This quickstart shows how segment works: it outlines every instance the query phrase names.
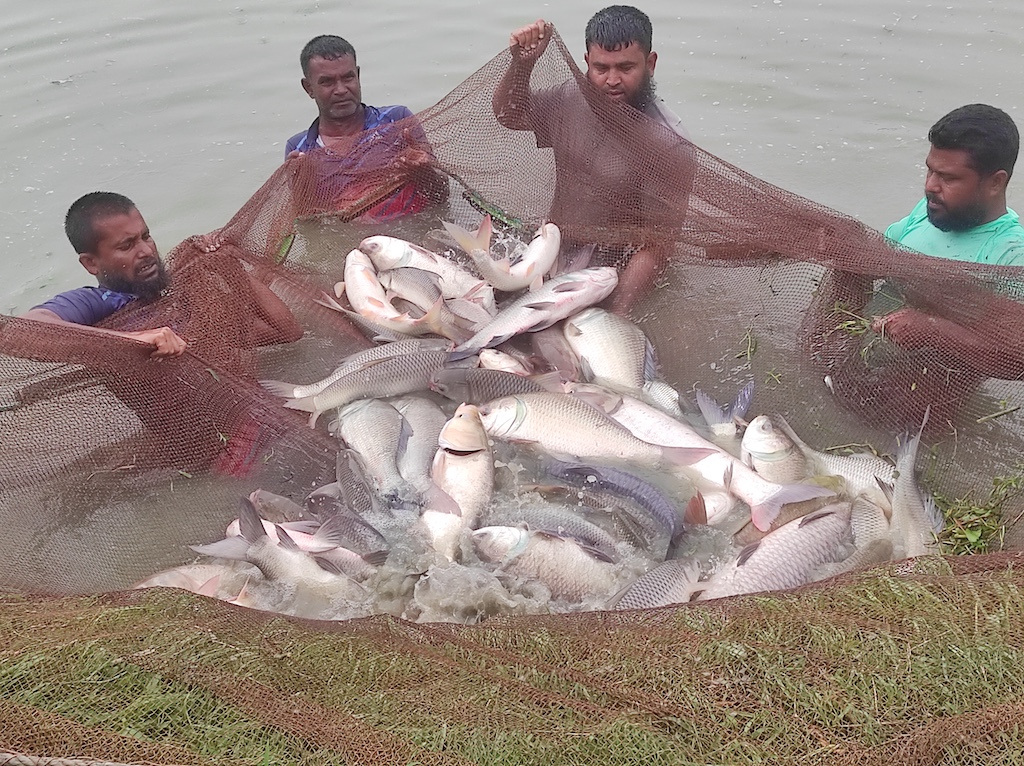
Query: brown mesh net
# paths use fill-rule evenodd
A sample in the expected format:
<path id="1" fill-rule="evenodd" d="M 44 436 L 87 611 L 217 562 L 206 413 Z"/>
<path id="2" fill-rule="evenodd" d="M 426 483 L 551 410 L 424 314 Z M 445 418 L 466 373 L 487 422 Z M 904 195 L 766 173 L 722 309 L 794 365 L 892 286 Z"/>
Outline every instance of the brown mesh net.
<path id="1" fill-rule="evenodd" d="M 183 358 L 153 361 L 146 346 L 77 329 L 0 316 L 0 541 L 0 588 L 13 593 L 0 611 L 0 763 L 94 762 L 207 763 L 757 762 L 866 763 L 993 763 L 1020 749 L 1020 585 L 1014 554 L 896 564 L 790 594 L 639 612 L 496 618 L 477 628 L 407 623 L 383 616 L 331 625 L 279 618 L 172 591 L 114 593 L 159 570 L 196 560 L 187 545 L 218 539 L 240 498 L 258 487 L 298 501 L 335 478 L 339 441 L 259 387 L 259 379 L 319 380 L 351 352 L 373 345 L 361 329 L 319 301 L 342 277 L 344 255 L 365 237 L 383 233 L 432 246 L 439 218 L 475 226 L 483 209 L 520 235 L 552 216 L 568 245 L 597 244 L 595 256 L 621 269 L 642 249 L 668 258 L 630 314 L 658 350 L 662 377 L 689 398 L 696 387 L 727 401 L 749 379 L 756 385 L 753 413 L 778 411 L 815 448 L 874 445 L 882 449 L 931 411 L 917 470 L 930 489 L 946 498 L 983 497 L 995 480 L 1011 484 L 1019 474 L 1020 276 L 1016 269 L 968 265 L 899 251 L 857 221 L 761 181 L 625 108 L 595 100 L 557 34 L 531 74 L 534 91 L 561 87 L 589 105 L 587 122 L 566 129 L 604 138 L 577 166 L 538 144 L 534 132 L 505 128 L 495 117 L 491 101 L 511 59 L 503 52 L 411 124 L 363 136 L 346 152 L 317 152 L 285 163 L 220 231 L 221 246 L 208 254 L 195 237 L 169 254 L 170 296 L 117 312 L 105 326 L 123 331 L 167 325 L 190 342 Z M 902 349 L 866 327 L 881 300 L 928 310 L 992 341 L 1004 351 L 964 360 L 941 348 Z M 421 125 L 450 193 L 420 214 L 382 222 L 372 212 L 403 191 L 409 179 L 393 157 L 418 140 Z M 305 332 L 296 343 L 258 347 L 252 279 L 267 286 L 288 305 Z M 606 188 L 589 163 L 610 154 L 618 187 Z M 1011 532 L 1017 509 L 1002 509 Z"/>

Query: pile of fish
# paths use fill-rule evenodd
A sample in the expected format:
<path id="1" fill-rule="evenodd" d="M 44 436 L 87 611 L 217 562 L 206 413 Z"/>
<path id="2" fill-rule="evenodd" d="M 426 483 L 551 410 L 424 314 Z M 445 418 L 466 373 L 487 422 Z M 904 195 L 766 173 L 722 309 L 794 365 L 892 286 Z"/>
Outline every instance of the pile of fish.
<path id="1" fill-rule="evenodd" d="M 642 608 L 792 587 L 889 560 L 936 552 L 942 519 L 916 482 L 914 469 L 920 434 L 904 436 L 895 465 L 875 456 L 819 453 L 804 443 L 779 414 L 743 421 L 754 394 L 749 384 L 725 409 L 698 390 L 695 407 L 659 375 L 655 351 L 640 326 L 596 306 L 617 286 L 613 268 L 575 268 L 559 273 L 560 231 L 549 222 L 528 245 L 502 243 L 509 257 L 494 258 L 489 218 L 473 233 L 445 224 L 473 264 L 386 236 L 369 237 L 346 257 L 344 281 L 322 303 L 353 318 L 378 344 L 345 358 L 330 376 L 312 383 L 262 382 L 290 408 L 310 413 L 311 427 L 327 414 L 327 428 L 339 441 L 336 480 L 296 502 L 258 488 L 243 501 L 223 540 L 191 547 L 210 560 L 158 573 L 136 586 L 172 585 L 260 609 L 331 620 L 384 612 L 417 621 L 478 622 L 494 615 Z"/>

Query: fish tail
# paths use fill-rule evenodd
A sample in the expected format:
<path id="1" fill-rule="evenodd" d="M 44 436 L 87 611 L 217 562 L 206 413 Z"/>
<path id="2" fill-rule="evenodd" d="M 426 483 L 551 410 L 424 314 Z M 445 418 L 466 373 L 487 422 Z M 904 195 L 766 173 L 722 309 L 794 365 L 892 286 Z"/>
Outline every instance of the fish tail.
<path id="1" fill-rule="evenodd" d="M 461 249 L 468 253 L 479 251 L 489 252 L 492 230 L 490 214 L 486 214 L 484 218 L 476 232 L 471 232 L 457 224 L 444 221 L 442 223 L 447 232 L 452 236 Z"/>
<path id="2" fill-rule="evenodd" d="M 773 521 L 778 517 L 782 506 L 790 503 L 803 501 L 821 497 L 832 496 L 836 493 L 831 490 L 818 486 L 806 484 L 790 484 L 783 485 L 765 500 L 751 505 L 751 521 L 758 530 L 765 532 L 769 530 Z"/>
<path id="3" fill-rule="evenodd" d="M 259 383 L 265 390 L 277 396 L 285 398 L 289 398 L 297 397 L 296 388 L 295 384 L 282 381 L 270 380 L 260 380 Z"/>
<path id="4" fill-rule="evenodd" d="M 661 449 L 663 458 L 669 462 L 681 466 L 689 466 L 705 458 L 717 453 L 717 450 L 703 447 L 662 447 Z"/>
<path id="5" fill-rule="evenodd" d="M 283 406 L 287 408 L 311 413 L 316 412 L 316 408 L 313 396 L 308 396 L 306 397 L 290 398 L 285 401 Z"/>

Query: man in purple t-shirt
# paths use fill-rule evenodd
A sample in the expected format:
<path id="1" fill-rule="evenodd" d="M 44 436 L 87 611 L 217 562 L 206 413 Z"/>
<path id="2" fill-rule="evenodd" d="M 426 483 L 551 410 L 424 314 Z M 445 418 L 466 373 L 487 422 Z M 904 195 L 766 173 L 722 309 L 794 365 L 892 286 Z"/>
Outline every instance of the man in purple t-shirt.
<path id="1" fill-rule="evenodd" d="M 72 204 L 65 219 L 65 231 L 84 268 L 98 279 L 98 287 L 83 287 L 60 294 L 26 312 L 24 318 L 54 323 L 68 323 L 91 327 L 135 300 L 154 300 L 168 288 L 169 279 L 146 222 L 132 201 L 122 195 L 109 192 L 93 192 L 82 197 Z M 168 326 L 133 332 L 119 332 L 94 328 L 98 332 L 118 335 L 151 344 L 155 347 L 151 355 L 155 358 L 181 355 L 187 343 Z"/>
<path id="2" fill-rule="evenodd" d="M 332 172 L 329 184 L 337 193 L 336 203 L 340 207 L 350 203 L 379 183 L 378 169 L 389 167 L 407 180 L 395 192 L 363 213 L 365 220 L 381 221 L 419 212 L 431 204 L 446 202 L 449 183 L 433 167 L 433 154 L 422 128 L 408 107 L 399 105 L 376 107 L 362 103 L 360 77 L 354 47 L 340 36 L 322 35 L 309 40 L 299 56 L 303 74 L 301 86 L 318 107 L 318 116 L 308 128 L 287 140 L 285 159 L 293 159 L 318 149 L 339 158 L 339 165 Z M 357 181 L 360 177 L 366 177 L 364 184 Z"/>

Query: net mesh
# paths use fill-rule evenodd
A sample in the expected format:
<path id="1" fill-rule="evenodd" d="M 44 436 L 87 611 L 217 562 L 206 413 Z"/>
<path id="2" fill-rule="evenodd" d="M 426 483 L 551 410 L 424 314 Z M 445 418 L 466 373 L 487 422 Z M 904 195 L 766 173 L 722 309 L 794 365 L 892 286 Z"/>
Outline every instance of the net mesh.
<path id="1" fill-rule="evenodd" d="M 383 616 L 333 625 L 281 619 L 171 591 L 117 593 L 148 574 L 193 559 L 186 545 L 215 538 L 236 514 L 237 498 L 259 487 L 297 500 L 334 479 L 338 442 L 322 427 L 314 429 L 257 385 L 260 378 L 319 380 L 347 354 L 370 345 L 362 331 L 317 300 L 341 278 L 342 256 L 367 235 L 383 233 L 427 243 L 439 217 L 474 226 L 483 207 L 526 232 L 554 213 L 555 190 L 577 188 L 587 204 L 563 206 L 556 220 L 568 242 L 593 243 L 620 268 L 639 247 L 671 255 L 631 314 L 659 351 L 662 376 L 684 393 L 698 387 L 725 401 L 752 378 L 759 412 L 780 412 L 813 446 L 882 445 L 930 414 L 918 470 L 931 490 L 946 497 L 984 496 L 994 480 L 1018 476 L 1021 447 L 1018 270 L 939 260 L 899 250 L 857 221 L 759 180 L 627 109 L 599 101 L 587 102 L 633 191 L 607 199 L 588 162 L 560 162 L 528 131 L 506 129 L 495 117 L 491 101 L 512 60 L 504 51 L 410 124 L 366 136 L 344 152 L 314 152 L 283 164 L 219 232 L 220 247 L 205 253 L 202 238 L 186 239 L 167 256 L 173 287 L 167 297 L 115 313 L 104 326 L 123 331 L 167 325 L 190 342 L 183 357 L 156 362 L 142 344 L 6 316 L 0 318 L 0 529 L 0 588 L 12 593 L 0 612 L 6 637 L 0 680 L 0 764 L 71 758 L 146 763 L 267 762 L 453 763 L 500 762 L 502 748 L 547 762 L 736 761 L 753 758 L 761 738 L 787 744 L 776 756 L 831 763 L 984 762 L 1021 746 L 1019 581 L 1015 554 L 935 561 L 936 573 L 898 564 L 795 594 L 652 611 L 490 620 L 478 628 L 406 624 Z M 1005 349 L 983 361 L 959 358 L 942 348 L 901 349 L 865 326 L 882 279 L 895 304 L 933 311 Z M 450 193 L 424 213 L 381 224 L 367 215 L 408 180 L 392 159 L 422 127 Z M 305 331 L 301 341 L 258 347 L 252 279 L 266 285 L 289 307 Z M 588 86 L 557 33 L 529 77 L 532 90 L 562 87 L 588 99 Z M 247 751 L 206 751 L 178 720 L 193 706 L 231 738 L 244 731 Z M 973 660 L 946 696 L 930 688 L 958 651 Z M 1012 499 L 1002 511 L 1011 533 L 1019 510 Z M 903 672 L 918 673 L 919 689 L 900 683 Z M 868 689 L 852 683 L 857 674 L 878 677 Z"/>

